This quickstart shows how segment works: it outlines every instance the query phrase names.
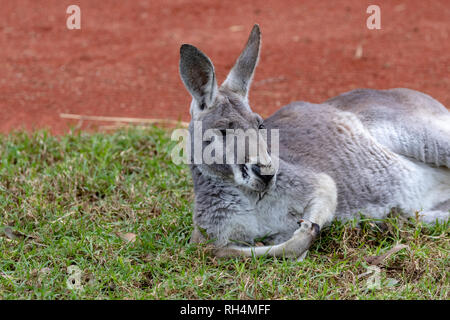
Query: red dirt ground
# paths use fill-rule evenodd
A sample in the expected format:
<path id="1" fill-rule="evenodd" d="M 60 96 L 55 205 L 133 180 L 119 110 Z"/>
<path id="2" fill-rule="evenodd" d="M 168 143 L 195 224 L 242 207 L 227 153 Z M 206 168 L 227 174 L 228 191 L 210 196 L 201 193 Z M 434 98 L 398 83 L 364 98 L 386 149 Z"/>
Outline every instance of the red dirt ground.
<path id="1" fill-rule="evenodd" d="M 211 57 L 215 65 L 219 81 L 223 80 L 239 54 L 254 23 L 260 23 L 263 37 L 262 53 L 249 100 L 254 110 L 266 117 L 283 105 L 295 100 L 319 102 L 345 91 L 360 87 L 380 88 L 405 87 L 424 91 L 450 107 L 450 4 L 449 0 L 367 1 L 363 0 L 321 1 L 252 1 L 230 0 L 224 1 L 202 0 L 189 1 L 179 0 L 164 1 L 84 0 L 1 0 L 0 17 L 0 133 L 21 128 L 28 129 L 47 127 L 54 133 L 66 132 L 76 122 L 59 118 L 60 113 L 151 118 L 167 118 L 189 120 L 188 106 L 190 99 L 178 76 L 179 47 L 183 43 L 194 44 Z M 75 3 L 81 7 L 81 30 L 67 30 L 66 25 L 66 7 Z M 367 8 L 370 3 L 381 6 L 381 30 L 366 29 Z M 362 59 L 355 59 L 355 51 L 360 43 L 363 49 Z"/>

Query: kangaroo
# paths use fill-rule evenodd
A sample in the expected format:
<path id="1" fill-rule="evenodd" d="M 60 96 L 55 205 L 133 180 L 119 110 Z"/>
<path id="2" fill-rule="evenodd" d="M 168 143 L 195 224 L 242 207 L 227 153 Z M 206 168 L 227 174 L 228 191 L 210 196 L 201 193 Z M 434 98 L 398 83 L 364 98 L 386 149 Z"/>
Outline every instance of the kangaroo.
<path id="1" fill-rule="evenodd" d="M 191 163 L 190 168 L 194 186 L 195 199 L 193 219 L 194 229 L 190 242 L 197 243 L 212 241 L 216 257 L 249 256 L 270 256 L 303 259 L 321 230 L 335 219 L 345 220 L 358 218 L 361 211 L 365 216 L 377 219 L 386 217 L 392 208 L 399 209 L 404 217 L 415 217 L 417 212 L 424 223 L 446 222 L 450 212 L 450 113 L 442 104 L 424 93 L 404 88 L 385 90 L 359 89 L 342 94 L 320 104 L 299 101 L 288 104 L 264 120 L 250 109 L 248 93 L 259 57 L 261 34 L 259 26 L 255 25 L 242 52 L 221 86 L 217 85 L 214 67 L 210 59 L 193 45 L 183 44 L 180 49 L 180 73 L 182 81 L 192 97 L 190 108 L 191 120 L 189 131 L 192 138 L 195 123 L 202 123 L 202 130 L 215 129 L 214 139 L 224 139 L 229 129 L 279 130 L 279 155 L 277 159 L 269 152 L 273 143 L 267 143 L 258 133 L 257 140 L 250 139 L 249 144 L 258 144 L 258 157 L 243 156 L 243 163 Z M 211 141 L 201 141 L 201 147 L 206 148 Z M 263 246 L 255 246 L 256 241 L 263 242 Z"/>

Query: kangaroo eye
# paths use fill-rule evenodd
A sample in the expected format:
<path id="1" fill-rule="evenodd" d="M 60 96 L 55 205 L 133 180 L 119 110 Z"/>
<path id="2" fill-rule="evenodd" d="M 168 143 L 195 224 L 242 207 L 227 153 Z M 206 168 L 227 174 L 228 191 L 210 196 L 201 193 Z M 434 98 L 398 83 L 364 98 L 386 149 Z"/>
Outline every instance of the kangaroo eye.
<path id="1" fill-rule="evenodd" d="M 266 128 L 264 124 L 262 122 L 260 125 L 259 123 L 258 129 L 265 129 Z"/>
<path id="2" fill-rule="evenodd" d="M 226 129 L 221 129 L 220 131 L 222 135 L 222 136 L 226 136 Z"/>

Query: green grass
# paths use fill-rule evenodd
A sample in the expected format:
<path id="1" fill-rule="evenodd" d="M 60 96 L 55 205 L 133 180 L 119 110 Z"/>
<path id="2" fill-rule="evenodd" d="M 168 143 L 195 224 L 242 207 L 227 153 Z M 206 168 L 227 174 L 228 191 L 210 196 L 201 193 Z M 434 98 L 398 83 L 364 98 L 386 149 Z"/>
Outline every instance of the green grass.
<path id="1" fill-rule="evenodd" d="M 209 252 L 207 247 L 188 244 L 192 226 L 193 192 L 188 167 L 171 163 L 169 154 L 173 144 L 164 130 L 154 129 L 131 129 L 111 134 L 70 134 L 56 138 L 43 131 L 31 134 L 15 133 L 0 138 L 0 299 L 304 299 L 449 299 L 449 224 L 429 227 L 392 218 L 386 220 L 379 226 L 366 219 L 358 229 L 354 223 L 336 223 L 324 231 L 303 262 L 270 258 L 216 259 Z M 399 242 L 410 246 L 387 258 L 381 266 L 381 288 L 368 290 L 367 280 L 370 276 L 359 277 L 368 267 L 365 257 L 384 253 Z M 67 267 L 75 265 L 81 269 L 82 290 L 69 289 Z M 120 233 L 132 233 L 137 236 L 135 242 L 127 243 L 119 237 Z M 12 229 L 16 237 L 9 235 Z"/>

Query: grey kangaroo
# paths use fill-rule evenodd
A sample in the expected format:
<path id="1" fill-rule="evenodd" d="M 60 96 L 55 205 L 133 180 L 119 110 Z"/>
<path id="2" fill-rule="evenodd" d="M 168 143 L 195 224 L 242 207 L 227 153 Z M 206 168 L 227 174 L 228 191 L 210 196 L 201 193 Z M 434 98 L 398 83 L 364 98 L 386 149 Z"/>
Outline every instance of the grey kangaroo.
<path id="1" fill-rule="evenodd" d="M 201 123 L 203 130 L 216 129 L 217 138 L 226 136 L 229 129 L 279 130 L 279 157 L 270 154 L 271 145 L 259 136 L 248 143 L 258 144 L 258 158 L 245 156 L 243 163 L 190 163 L 195 192 L 194 227 L 191 242 L 198 243 L 208 240 L 213 243 L 215 256 L 259 256 L 264 255 L 302 259 L 322 228 L 335 219 L 346 220 L 360 217 L 359 212 L 370 218 L 385 218 L 393 207 L 400 210 L 405 217 L 415 217 L 417 212 L 424 223 L 444 222 L 448 220 L 450 211 L 450 113 L 442 104 L 424 93 L 402 88 L 383 90 L 359 89 L 342 94 L 320 104 L 298 101 L 285 106 L 265 120 L 251 110 L 248 99 L 248 93 L 260 51 L 261 35 L 259 27 L 255 24 L 245 47 L 222 85 L 218 87 L 213 65 L 208 57 L 192 45 L 184 44 L 180 50 L 180 73 L 182 81 L 193 98 L 190 106 L 191 122 L 189 128 L 192 137 L 194 122 Z M 202 148 L 207 148 L 209 141 L 201 141 Z M 265 245 L 255 246 L 256 238 Z"/>

